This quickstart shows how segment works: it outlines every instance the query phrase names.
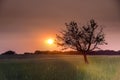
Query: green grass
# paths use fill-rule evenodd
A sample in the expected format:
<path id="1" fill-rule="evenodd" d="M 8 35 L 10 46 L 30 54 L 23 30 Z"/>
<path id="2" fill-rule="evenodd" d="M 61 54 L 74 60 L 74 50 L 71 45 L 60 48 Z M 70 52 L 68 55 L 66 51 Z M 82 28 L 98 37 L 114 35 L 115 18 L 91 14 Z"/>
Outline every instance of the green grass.
<path id="1" fill-rule="evenodd" d="M 1 59 L 0 62 L 0 80 L 120 80 L 120 57 L 112 56 L 89 56 L 88 58 L 90 62 L 90 64 L 85 64 L 82 56 L 66 56 L 62 55 L 64 56 L 54 56 L 54 58 L 50 56 L 46 57 L 40 57 L 29 59 Z"/>

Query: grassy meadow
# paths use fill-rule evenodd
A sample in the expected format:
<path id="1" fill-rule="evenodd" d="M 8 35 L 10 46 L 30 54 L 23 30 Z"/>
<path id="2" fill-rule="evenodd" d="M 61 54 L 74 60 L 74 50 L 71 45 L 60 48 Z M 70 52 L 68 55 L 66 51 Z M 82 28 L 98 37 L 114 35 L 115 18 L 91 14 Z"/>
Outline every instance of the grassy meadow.
<path id="1" fill-rule="evenodd" d="M 85 64 L 82 56 L 72 55 L 45 55 L 43 56 L 39 56 L 27 58 L 16 58 L 0 59 L 0 80 L 120 80 L 120 56 L 88 56 L 88 61 L 89 59 L 90 64 Z"/>

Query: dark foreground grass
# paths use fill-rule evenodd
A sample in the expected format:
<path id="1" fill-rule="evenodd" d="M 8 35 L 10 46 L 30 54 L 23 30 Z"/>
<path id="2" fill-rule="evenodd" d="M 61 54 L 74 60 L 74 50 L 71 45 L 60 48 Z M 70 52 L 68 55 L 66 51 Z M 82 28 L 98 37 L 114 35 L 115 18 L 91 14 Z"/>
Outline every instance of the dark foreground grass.
<path id="1" fill-rule="evenodd" d="M 113 57 L 107 56 L 94 56 L 89 57 L 90 64 L 85 64 L 82 57 L 80 56 L 66 56 L 62 55 L 64 56 L 59 56 L 55 57 L 54 55 L 54 58 L 50 56 L 50 57 L 48 56 L 47 58 L 42 57 L 29 59 L 1 59 L 0 62 L 0 80 L 120 80 L 120 61 L 120 57 L 112 56 Z"/>

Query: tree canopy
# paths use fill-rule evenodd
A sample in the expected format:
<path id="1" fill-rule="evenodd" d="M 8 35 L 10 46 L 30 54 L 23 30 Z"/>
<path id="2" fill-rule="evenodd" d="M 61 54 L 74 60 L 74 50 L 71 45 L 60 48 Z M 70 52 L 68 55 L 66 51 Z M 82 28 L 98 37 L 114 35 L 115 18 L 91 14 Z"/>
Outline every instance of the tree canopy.
<path id="1" fill-rule="evenodd" d="M 60 32 L 61 33 L 56 35 L 57 39 L 56 42 L 58 43 L 56 44 L 63 47 L 63 49 L 67 49 L 70 48 L 76 50 L 80 52 L 84 55 L 85 61 L 87 64 L 88 62 L 87 58 L 86 56 L 89 51 L 93 51 L 95 49 L 101 49 L 97 46 L 100 45 L 108 44 L 105 41 L 105 34 L 103 32 L 103 27 L 99 26 L 95 21 L 94 19 L 91 19 L 87 25 L 81 26 L 80 26 L 76 23 L 78 22 L 72 21 L 68 24 L 69 23 L 65 23 L 66 29 L 65 29 Z"/>

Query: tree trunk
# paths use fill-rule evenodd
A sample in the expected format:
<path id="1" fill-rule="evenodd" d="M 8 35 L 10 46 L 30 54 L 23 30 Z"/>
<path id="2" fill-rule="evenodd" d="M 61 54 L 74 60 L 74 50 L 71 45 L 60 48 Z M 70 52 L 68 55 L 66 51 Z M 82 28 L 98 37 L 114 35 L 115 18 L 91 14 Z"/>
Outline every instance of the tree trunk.
<path id="1" fill-rule="evenodd" d="M 84 60 L 86 64 L 89 64 L 87 57 L 87 54 L 85 53 L 82 55 L 84 56 Z"/>

